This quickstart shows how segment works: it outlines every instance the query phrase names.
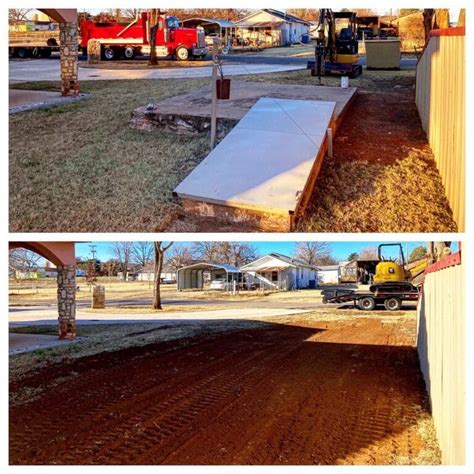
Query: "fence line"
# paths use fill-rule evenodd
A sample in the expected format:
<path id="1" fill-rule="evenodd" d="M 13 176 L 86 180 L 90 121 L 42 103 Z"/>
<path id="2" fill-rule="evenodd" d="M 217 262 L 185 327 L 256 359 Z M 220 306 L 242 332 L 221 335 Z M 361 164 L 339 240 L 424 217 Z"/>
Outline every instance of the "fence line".
<path id="1" fill-rule="evenodd" d="M 464 348 L 465 329 L 464 312 L 464 270 L 463 263 L 426 274 L 423 290 L 418 309 L 417 343 L 420 365 L 430 399 L 432 414 L 441 451 L 443 464 L 464 464 L 465 454 L 465 421 Z"/>
<path id="2" fill-rule="evenodd" d="M 436 161 L 453 215 L 460 232 L 464 232 L 465 208 L 465 43 L 464 28 L 450 28 L 450 29 L 434 31 L 418 63 L 416 73 L 416 101 L 423 128 L 426 133 Z"/>

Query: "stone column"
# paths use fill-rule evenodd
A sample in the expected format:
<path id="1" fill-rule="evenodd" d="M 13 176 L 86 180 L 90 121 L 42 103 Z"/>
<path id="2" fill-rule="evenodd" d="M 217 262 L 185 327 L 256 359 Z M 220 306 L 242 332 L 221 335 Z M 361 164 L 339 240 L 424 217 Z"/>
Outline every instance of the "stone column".
<path id="1" fill-rule="evenodd" d="M 61 83 L 62 96 L 77 96 L 79 92 L 78 75 L 78 45 L 77 22 L 60 22 L 60 53 Z"/>
<path id="2" fill-rule="evenodd" d="M 76 292 L 76 284 L 75 275 L 76 269 L 75 265 L 57 266 L 58 301 L 59 339 L 72 339 L 76 337 L 76 306 L 75 302 Z"/>

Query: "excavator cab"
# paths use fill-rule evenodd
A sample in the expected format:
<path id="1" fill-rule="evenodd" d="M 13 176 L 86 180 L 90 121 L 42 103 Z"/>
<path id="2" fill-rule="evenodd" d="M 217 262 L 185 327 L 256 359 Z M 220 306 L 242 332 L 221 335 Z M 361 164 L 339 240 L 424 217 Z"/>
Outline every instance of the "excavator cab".
<path id="1" fill-rule="evenodd" d="M 373 279 L 374 283 L 401 282 L 406 281 L 405 264 L 405 259 L 402 246 L 399 242 L 392 244 L 381 244 L 378 248 L 378 256 L 379 262 L 376 267 L 376 271 Z M 388 258 L 383 255 L 383 247 L 397 247 L 399 250 L 399 254 L 398 258 Z"/>
<path id="2" fill-rule="evenodd" d="M 315 60 L 307 62 L 307 69 L 311 69 L 311 76 L 318 76 L 321 84 L 321 75 L 334 74 L 346 75 L 350 77 L 356 77 L 362 73 L 362 67 L 358 63 L 359 58 L 358 53 L 358 43 L 356 25 L 356 14 L 353 12 L 334 12 L 329 9 L 321 9 L 315 51 Z M 348 25 L 337 31 L 337 23 L 342 20 Z"/>
<path id="3" fill-rule="evenodd" d="M 334 28 L 336 28 L 336 24 L 338 20 L 347 20 L 348 26 L 340 29 L 339 33 L 335 32 L 335 49 L 336 53 L 335 62 L 342 64 L 357 64 L 359 58 L 358 55 L 358 43 L 355 18 L 356 20 L 356 14 L 353 12 L 333 12 L 334 20 Z"/>

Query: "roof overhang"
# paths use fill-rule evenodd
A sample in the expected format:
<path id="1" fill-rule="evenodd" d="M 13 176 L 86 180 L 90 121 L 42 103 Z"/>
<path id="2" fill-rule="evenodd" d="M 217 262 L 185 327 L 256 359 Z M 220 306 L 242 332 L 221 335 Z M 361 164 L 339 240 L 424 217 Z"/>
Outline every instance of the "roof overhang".
<path id="1" fill-rule="evenodd" d="M 194 264 L 181 268 L 177 271 L 179 272 L 187 270 L 206 271 L 218 270 L 222 270 L 228 273 L 240 273 L 240 269 L 233 267 L 219 264 L 217 263 L 202 262 Z"/>

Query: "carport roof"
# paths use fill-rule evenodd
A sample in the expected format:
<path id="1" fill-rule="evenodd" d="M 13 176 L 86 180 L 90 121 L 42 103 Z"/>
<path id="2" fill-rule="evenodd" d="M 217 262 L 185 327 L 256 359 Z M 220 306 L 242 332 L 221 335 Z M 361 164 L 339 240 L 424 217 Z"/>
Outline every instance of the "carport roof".
<path id="1" fill-rule="evenodd" d="M 231 265 L 219 263 L 203 262 L 199 262 L 194 264 L 180 268 L 178 271 L 187 270 L 205 270 L 220 269 L 224 270 L 229 273 L 239 273 L 240 269 L 237 267 Z"/>
<path id="2" fill-rule="evenodd" d="M 180 22 L 184 25 L 186 23 L 199 22 L 211 24 L 217 24 L 222 28 L 231 28 L 236 27 L 236 24 L 230 21 L 221 19 L 210 18 L 206 18 L 194 17 L 195 18 L 191 18 L 183 20 Z"/>

